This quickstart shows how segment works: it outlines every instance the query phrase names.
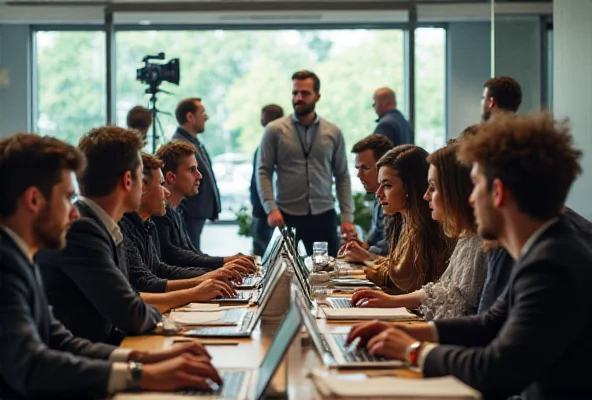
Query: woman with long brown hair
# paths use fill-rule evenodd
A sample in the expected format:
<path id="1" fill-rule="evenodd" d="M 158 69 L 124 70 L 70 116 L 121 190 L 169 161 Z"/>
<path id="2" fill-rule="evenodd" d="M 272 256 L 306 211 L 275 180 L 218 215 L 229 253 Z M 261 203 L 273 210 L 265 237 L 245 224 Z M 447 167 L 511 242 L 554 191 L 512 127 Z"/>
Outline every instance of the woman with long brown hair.
<path id="1" fill-rule="evenodd" d="M 382 257 L 375 261 L 374 268 L 368 267 L 366 271 L 366 277 L 392 294 L 410 293 L 420 288 L 428 282 L 437 281 L 445 270 L 448 259 L 454 246 L 454 241 L 445 236 L 440 225 L 432 219 L 428 204 L 421 198 L 427 189 L 426 177 L 429 165 L 426 160 L 428 153 L 422 148 L 412 145 L 400 145 L 389 151 L 377 162 L 379 183 L 379 187 L 376 193 L 386 216 L 400 214 L 402 220 L 391 231 L 389 253 L 388 257 Z"/>
<path id="2" fill-rule="evenodd" d="M 469 168 L 459 163 L 456 157 L 458 144 L 453 142 L 430 155 L 427 160 L 430 164 L 428 175 L 428 188 L 423 198 L 429 203 L 433 220 L 441 222 L 444 232 L 448 237 L 458 239 L 450 260 L 449 266 L 438 282 L 431 282 L 412 293 L 394 296 L 379 292 L 366 290 L 356 292 L 352 298 L 352 304 L 364 307 L 396 307 L 419 308 L 426 320 L 457 317 L 476 313 L 486 274 L 486 266 L 487 262 L 483 247 L 483 241 L 478 237 L 473 212 L 468 200 L 473 187 L 470 177 Z"/>

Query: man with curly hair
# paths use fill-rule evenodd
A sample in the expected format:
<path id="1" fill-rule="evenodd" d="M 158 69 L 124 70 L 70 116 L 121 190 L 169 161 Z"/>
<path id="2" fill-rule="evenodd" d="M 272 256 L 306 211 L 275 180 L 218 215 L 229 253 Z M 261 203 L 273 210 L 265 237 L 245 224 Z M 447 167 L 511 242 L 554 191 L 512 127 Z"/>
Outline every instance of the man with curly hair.
<path id="1" fill-rule="evenodd" d="M 479 126 L 479 133 L 465 138 L 460 144 L 459 159 L 472 167 L 471 177 L 475 186 L 469 200 L 473 206 L 480 236 L 485 239 L 498 241 L 516 261 L 508 287 L 488 311 L 478 316 L 436 321 L 425 324 L 400 325 L 377 322 L 361 324 L 351 329 L 348 342 L 358 337 L 371 353 L 407 361 L 421 369 L 425 377 L 452 375 L 483 393 L 485 398 L 505 398 L 522 391 L 525 399 L 580 398 L 590 391 L 589 377 L 592 365 L 580 362 L 592 355 L 592 344 L 589 340 L 589 333 L 592 329 L 592 298 L 588 295 L 592 274 L 592 251 L 585 236 L 571 228 L 563 213 L 564 203 L 574 180 L 582 171 L 580 164 L 582 152 L 573 147 L 573 139 L 566 124 L 556 122 L 548 113 L 524 117 L 512 116 L 496 118 Z"/>

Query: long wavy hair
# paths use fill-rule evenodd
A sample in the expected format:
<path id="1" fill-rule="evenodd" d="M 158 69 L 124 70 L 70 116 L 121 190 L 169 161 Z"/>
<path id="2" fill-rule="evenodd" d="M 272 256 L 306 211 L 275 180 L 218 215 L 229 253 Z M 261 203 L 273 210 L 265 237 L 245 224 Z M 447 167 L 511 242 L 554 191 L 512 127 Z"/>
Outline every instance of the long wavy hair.
<path id="1" fill-rule="evenodd" d="M 407 211 L 403 217 L 395 218 L 394 225 L 390 233 L 389 252 L 387 263 L 388 276 L 393 284 L 397 287 L 398 291 L 407 292 L 419 289 L 425 283 L 438 280 L 446 268 L 451 252 L 457 240 L 445 237 L 441 224 L 431 218 L 431 212 L 427 202 L 422 198 L 428 187 L 427 178 L 429 166 L 427 160 L 428 154 L 423 148 L 413 145 L 402 145 L 394 148 L 384 155 L 377 163 L 377 168 L 388 167 L 396 170 L 406 190 L 406 205 Z"/>
<path id="2" fill-rule="evenodd" d="M 457 154 L 459 145 L 458 141 L 449 141 L 448 145 L 436 151 L 428 156 L 427 161 L 436 169 L 437 173 L 435 184 L 437 191 L 440 193 L 444 210 L 445 218 L 442 223 L 444 232 L 448 237 L 458 237 L 464 235 L 476 234 L 477 229 L 475 220 L 473 210 L 469 203 L 469 197 L 473 189 L 473 184 L 470 178 L 470 168 L 460 163 L 457 158 Z"/>

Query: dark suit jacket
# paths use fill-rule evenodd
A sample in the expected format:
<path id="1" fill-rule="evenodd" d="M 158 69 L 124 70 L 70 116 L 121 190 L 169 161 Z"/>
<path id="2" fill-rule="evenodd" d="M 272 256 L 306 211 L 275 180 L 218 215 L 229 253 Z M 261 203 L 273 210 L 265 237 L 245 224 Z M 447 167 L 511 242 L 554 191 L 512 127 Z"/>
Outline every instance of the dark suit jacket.
<path id="1" fill-rule="evenodd" d="M 41 268 L 48 298 L 58 319 L 76 335 L 96 341 L 118 344 L 125 335 L 136 335 L 146 333 L 154 329 L 161 317 L 159 312 L 151 306 L 144 303 L 133 289 L 122 271 L 125 259 L 125 251 L 119 251 L 110 234 L 94 213 L 83 202 L 76 203 L 82 217 L 73 223 L 67 235 L 67 246 L 61 251 L 44 250 L 39 252 L 36 259 Z"/>
<path id="2" fill-rule="evenodd" d="M 184 217 L 180 208 L 174 209 L 167 201 L 165 217 L 151 217 L 158 231 L 159 248 L 162 260 L 168 264 L 186 267 L 205 268 L 210 270 L 220 268 L 224 263 L 224 257 L 219 257 L 211 256 L 198 252 L 189 238 L 185 225 Z"/>
<path id="3" fill-rule="evenodd" d="M 63 398 L 70 397 L 89 398 L 105 395 L 112 363 L 106 360 L 116 347 L 104 344 L 93 344 L 87 340 L 74 337 L 62 324 L 53 317 L 45 296 L 41 281 L 36 278 L 39 274 L 37 269 L 4 231 L 0 230 L 0 399 L 19 398 Z"/>
<path id="4" fill-rule="evenodd" d="M 219 191 L 217 185 L 212 169 L 211 162 L 207 153 L 204 148 L 205 159 L 197 149 L 200 145 L 199 141 L 182 128 L 178 127 L 172 138 L 173 141 L 183 141 L 191 144 L 196 147 L 196 151 L 195 155 L 198 163 L 198 169 L 202 176 L 198 194 L 187 198 L 180 204 L 187 216 L 200 219 L 212 219 L 217 218 L 221 210 Z"/>
<path id="5" fill-rule="evenodd" d="M 512 272 L 508 287 L 488 312 L 475 317 L 436 321 L 441 345 L 430 352 L 425 360 L 424 373 L 426 377 L 453 375 L 480 391 L 488 398 L 503 398 L 522 391 L 524 399 L 568 399 L 589 397 L 592 389 L 592 364 L 588 361 L 592 354 L 592 342 L 589 337 L 592 330 L 592 298 L 589 293 L 592 276 L 592 250 L 581 234 L 573 230 L 562 215 L 559 221 L 547 229 L 538 239 L 528 253 L 518 260 Z"/>

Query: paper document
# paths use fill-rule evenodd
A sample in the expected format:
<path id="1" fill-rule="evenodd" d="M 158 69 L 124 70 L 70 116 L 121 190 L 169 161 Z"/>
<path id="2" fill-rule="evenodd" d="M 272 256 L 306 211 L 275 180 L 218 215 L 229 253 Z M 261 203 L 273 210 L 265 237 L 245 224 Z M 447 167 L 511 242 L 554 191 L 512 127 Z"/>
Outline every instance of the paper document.
<path id="1" fill-rule="evenodd" d="M 346 286 L 358 286 L 362 287 L 369 286 L 375 286 L 373 282 L 370 281 L 365 279 L 345 278 L 334 278 L 330 281 L 334 284 L 341 287 Z"/>
<path id="2" fill-rule="evenodd" d="M 373 319 L 394 320 L 403 320 L 418 319 L 418 317 L 407 311 L 407 309 L 402 307 L 398 308 L 359 308 L 355 307 L 349 308 L 335 308 L 323 307 L 322 309 L 325 314 L 327 320 L 369 320 Z"/>
<path id="3" fill-rule="evenodd" d="M 324 370 L 315 370 L 309 375 L 318 391 L 324 396 L 347 397 L 363 397 L 408 398 L 461 399 L 481 399 L 481 393 L 466 385 L 459 380 L 451 376 L 437 378 L 409 379 L 393 377 L 369 377 L 364 374 L 339 374 L 329 373 Z"/>
<path id="4" fill-rule="evenodd" d="M 171 312 L 169 319 L 178 324 L 185 325 L 205 325 L 228 326 L 238 325 L 239 320 L 225 321 L 224 317 L 227 311 L 220 310 L 222 311 L 198 312 Z"/>

